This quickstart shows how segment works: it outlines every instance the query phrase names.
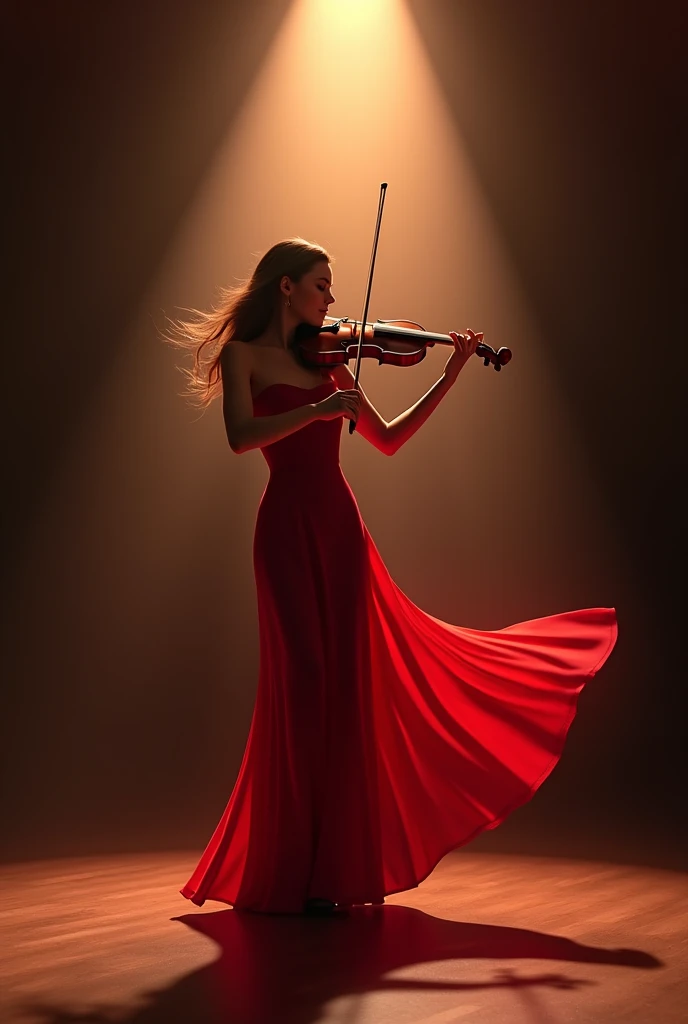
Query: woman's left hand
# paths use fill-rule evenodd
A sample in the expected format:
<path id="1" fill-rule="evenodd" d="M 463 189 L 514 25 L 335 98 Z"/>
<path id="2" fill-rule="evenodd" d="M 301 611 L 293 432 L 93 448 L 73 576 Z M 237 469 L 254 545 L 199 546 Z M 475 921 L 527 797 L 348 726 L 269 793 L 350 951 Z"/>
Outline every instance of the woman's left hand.
<path id="1" fill-rule="evenodd" d="M 451 383 L 455 381 L 460 371 L 471 356 L 475 354 L 478 344 L 482 341 L 484 336 L 483 332 L 476 333 L 467 328 L 466 335 L 451 331 L 449 332 L 454 348 L 444 368 L 443 376 Z"/>

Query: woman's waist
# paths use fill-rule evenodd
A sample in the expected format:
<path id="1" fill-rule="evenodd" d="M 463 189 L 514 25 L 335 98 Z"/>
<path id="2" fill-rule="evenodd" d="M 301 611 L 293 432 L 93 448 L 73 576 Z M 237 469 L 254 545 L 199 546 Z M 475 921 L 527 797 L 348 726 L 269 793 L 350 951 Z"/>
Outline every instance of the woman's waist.
<path id="1" fill-rule="evenodd" d="M 256 536 L 259 544 L 264 543 L 266 537 L 283 536 L 294 530 L 298 531 L 311 525 L 320 529 L 327 527 L 348 536 L 360 533 L 361 525 L 360 511 L 354 493 L 339 467 L 335 474 L 330 467 L 326 472 L 300 476 L 292 472 L 272 472 L 259 502 L 256 525 Z"/>
<path id="2" fill-rule="evenodd" d="M 279 481 L 282 485 L 288 478 L 298 479 L 299 483 L 328 480 L 333 482 L 344 479 L 339 459 L 330 459 L 326 460 L 318 459 L 293 457 L 295 458 L 283 458 L 274 461 L 266 460 L 270 471 L 269 483 Z"/>
<path id="3" fill-rule="evenodd" d="M 334 464 L 308 463 L 301 462 L 270 467 L 270 474 L 263 495 L 263 500 L 267 498 L 298 503 L 305 500 L 313 500 L 314 497 L 335 496 L 339 499 L 343 496 L 353 496 L 350 486 L 343 473 L 339 463 Z"/>

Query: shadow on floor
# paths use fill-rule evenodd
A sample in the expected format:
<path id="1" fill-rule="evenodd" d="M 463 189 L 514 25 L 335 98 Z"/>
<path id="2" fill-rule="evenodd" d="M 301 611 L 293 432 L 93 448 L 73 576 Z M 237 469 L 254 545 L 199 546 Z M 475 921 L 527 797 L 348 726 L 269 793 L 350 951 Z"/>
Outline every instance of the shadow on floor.
<path id="1" fill-rule="evenodd" d="M 24 1006 L 46 1024 L 152 1024 L 306 1024 L 320 1020 L 326 1004 L 337 997 L 396 991 L 420 992 L 436 990 L 455 992 L 458 1005 L 463 993 L 498 987 L 508 989 L 569 989 L 595 984 L 581 973 L 576 977 L 555 972 L 531 974 L 519 973 L 511 963 L 488 980 L 422 981 L 389 978 L 391 972 L 428 962 L 481 959 L 545 960 L 615 965 L 635 969 L 659 968 L 663 963 L 649 953 L 631 949 L 601 949 L 545 933 L 514 928 L 459 922 L 434 917 L 417 909 L 388 905 L 380 907 L 357 907 L 325 919 L 293 915 L 268 915 L 228 910 L 184 915 L 173 919 L 212 939 L 220 947 L 219 959 L 179 979 L 164 990 L 141 992 L 148 1005 L 123 1015 L 115 1006 L 78 1013 L 34 1003 Z"/>

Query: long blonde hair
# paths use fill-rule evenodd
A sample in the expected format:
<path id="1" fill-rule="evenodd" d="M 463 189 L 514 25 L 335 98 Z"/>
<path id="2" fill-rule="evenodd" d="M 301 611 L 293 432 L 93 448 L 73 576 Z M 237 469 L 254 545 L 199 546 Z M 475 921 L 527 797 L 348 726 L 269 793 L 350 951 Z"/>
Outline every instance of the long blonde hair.
<path id="1" fill-rule="evenodd" d="M 172 333 L 161 332 L 162 339 L 176 347 L 193 353 L 193 368 L 178 367 L 187 379 L 187 388 L 181 394 L 189 399 L 191 404 L 206 409 L 222 392 L 220 359 L 223 348 L 230 340 L 237 339 L 247 342 L 259 336 L 269 325 L 281 295 L 279 283 L 284 274 L 296 283 L 320 260 L 332 261 L 323 248 L 300 237 L 294 237 L 276 243 L 262 256 L 249 279 L 233 287 L 221 287 L 219 304 L 209 311 L 180 307 L 198 316 L 197 320 L 174 320 L 167 318 L 172 327 Z"/>

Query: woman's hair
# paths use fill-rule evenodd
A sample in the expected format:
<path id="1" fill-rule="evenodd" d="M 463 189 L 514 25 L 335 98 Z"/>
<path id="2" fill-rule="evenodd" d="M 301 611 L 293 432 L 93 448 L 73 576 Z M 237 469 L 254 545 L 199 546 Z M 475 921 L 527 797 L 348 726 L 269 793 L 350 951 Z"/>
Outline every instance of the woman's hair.
<path id="1" fill-rule="evenodd" d="M 280 280 L 285 275 L 296 283 L 320 260 L 332 261 L 323 248 L 300 237 L 295 237 L 278 242 L 263 255 L 250 278 L 236 286 L 220 289 L 220 302 L 209 311 L 180 307 L 198 316 L 196 320 L 173 320 L 166 318 L 172 326 L 172 334 L 161 332 L 162 340 L 194 354 L 192 369 L 178 367 L 187 379 L 187 388 L 181 395 L 190 399 L 191 404 L 205 408 L 222 392 L 220 358 L 226 343 L 234 339 L 247 342 L 259 336 L 271 322 L 277 302 L 281 299 Z"/>

